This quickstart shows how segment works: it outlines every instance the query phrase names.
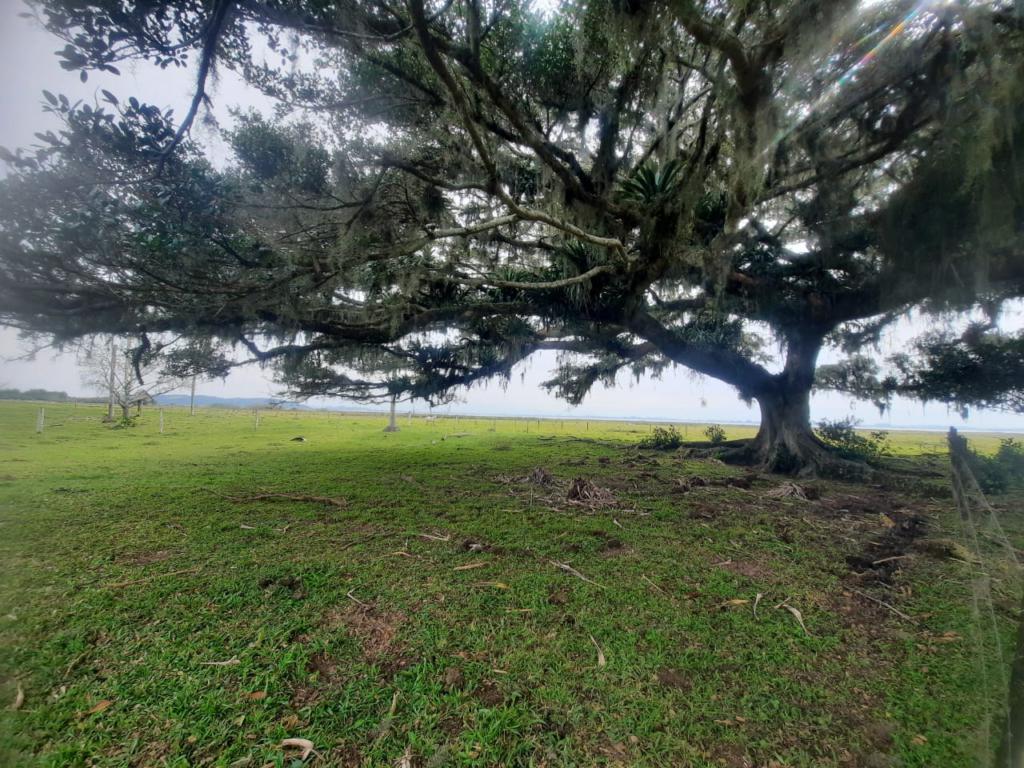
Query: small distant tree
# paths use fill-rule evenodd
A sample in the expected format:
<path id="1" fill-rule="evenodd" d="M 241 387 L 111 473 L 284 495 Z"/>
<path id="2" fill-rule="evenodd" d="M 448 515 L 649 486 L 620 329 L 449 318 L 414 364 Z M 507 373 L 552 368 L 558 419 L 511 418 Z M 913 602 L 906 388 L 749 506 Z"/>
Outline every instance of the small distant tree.
<path id="1" fill-rule="evenodd" d="M 160 395 L 171 392 L 183 386 L 186 380 L 165 370 L 165 361 L 159 358 L 155 352 L 117 346 L 116 340 L 112 339 L 106 343 L 92 343 L 83 348 L 80 355 L 80 364 L 84 367 L 83 384 L 108 394 L 108 420 L 112 421 L 114 408 L 120 408 L 122 424 L 130 422 L 132 405 L 141 411 L 142 404 L 150 402 Z"/>

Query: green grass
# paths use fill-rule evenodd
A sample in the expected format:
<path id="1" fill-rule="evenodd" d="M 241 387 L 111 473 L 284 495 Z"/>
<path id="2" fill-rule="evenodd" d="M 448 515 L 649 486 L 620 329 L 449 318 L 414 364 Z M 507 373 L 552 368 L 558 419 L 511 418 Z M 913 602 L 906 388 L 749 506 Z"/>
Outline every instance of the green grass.
<path id="1" fill-rule="evenodd" d="M 969 766 L 988 749 L 984 725 L 1002 697 L 993 634 L 971 614 L 971 566 L 910 550 L 889 589 L 857 582 L 844 558 L 869 551 L 901 514 L 922 515 L 933 538 L 957 536 L 948 499 L 824 483 L 820 502 L 765 497 L 781 480 L 762 477 L 749 489 L 713 484 L 681 492 L 677 478 L 725 479 L 738 469 L 633 449 L 649 425 L 578 421 L 400 420 L 401 432 L 385 435 L 383 417 L 265 411 L 257 429 L 249 412 L 167 410 L 164 435 L 152 410 L 132 429 L 102 426 L 99 407 L 48 406 L 45 433 L 34 434 L 36 405 L 0 403 L 0 693 L 9 703 L 21 686 L 25 703 L 0 719 L 0 763 L 7 765 L 289 765 L 295 754 L 278 748 L 283 738 L 309 738 L 317 765 L 393 765 L 407 754 L 413 765 L 855 766 Z M 582 476 L 614 495 L 607 505 L 569 505 L 564 486 Z M 941 451 L 942 435 L 893 433 L 900 454 Z M 312 502 L 232 500 L 265 492 L 311 494 L 346 500 L 344 508 Z M 915 618 L 913 624 L 850 591 L 866 591 Z M 538 466 L 555 476 L 553 487 L 523 481 Z M 1010 637 L 1010 613 L 995 606 L 1000 637 Z M 778 604 L 786 600 L 801 612 L 809 634 Z M 554 566 L 567 562 L 593 584 Z"/>

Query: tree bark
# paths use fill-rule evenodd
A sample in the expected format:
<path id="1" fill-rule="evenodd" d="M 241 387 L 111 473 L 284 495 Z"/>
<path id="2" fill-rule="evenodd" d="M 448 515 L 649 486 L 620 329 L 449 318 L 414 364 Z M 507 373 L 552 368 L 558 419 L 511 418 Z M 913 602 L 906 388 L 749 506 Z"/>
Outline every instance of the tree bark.
<path id="1" fill-rule="evenodd" d="M 122 420 L 126 422 L 131 419 L 130 404 L 121 404 L 122 414 Z"/>
<path id="2" fill-rule="evenodd" d="M 383 430 L 386 432 L 395 432 L 399 431 L 396 421 L 396 396 L 392 396 L 390 406 L 388 426 Z"/>
<path id="3" fill-rule="evenodd" d="M 108 376 L 108 404 L 106 422 L 114 422 L 114 410 L 116 395 L 115 391 L 116 383 L 116 342 L 115 337 L 111 336 L 109 352 L 110 356 L 110 362 Z"/>
<path id="4" fill-rule="evenodd" d="M 815 475 L 834 459 L 829 450 L 815 435 L 811 426 L 809 406 L 810 389 L 781 387 L 777 391 L 757 398 L 761 413 L 761 424 L 756 436 L 747 448 L 751 458 L 759 465 L 770 471 L 804 475 Z"/>
<path id="5" fill-rule="evenodd" d="M 819 330 L 793 332 L 788 339 L 786 364 L 782 372 L 773 376 L 769 386 L 759 388 L 754 394 L 761 411 L 761 421 L 758 433 L 750 443 L 726 457 L 745 461 L 769 471 L 808 477 L 819 475 L 855 479 L 862 479 L 871 473 L 866 465 L 841 458 L 815 435 L 810 420 L 810 398 L 818 356 L 825 333 Z"/>

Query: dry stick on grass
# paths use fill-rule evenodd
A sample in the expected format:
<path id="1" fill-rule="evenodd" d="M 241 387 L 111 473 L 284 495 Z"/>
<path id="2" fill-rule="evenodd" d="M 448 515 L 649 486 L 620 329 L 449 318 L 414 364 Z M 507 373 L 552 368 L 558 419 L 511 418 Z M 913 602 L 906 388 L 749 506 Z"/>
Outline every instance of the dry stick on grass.
<path id="1" fill-rule="evenodd" d="M 236 503 L 247 503 L 259 501 L 294 501 L 323 504 L 343 509 L 349 507 L 346 499 L 305 494 L 289 493 L 262 493 L 244 496 L 234 496 L 222 493 L 212 489 L 204 489 L 213 494 Z"/>
<path id="2" fill-rule="evenodd" d="M 640 578 L 649 585 L 656 591 L 662 594 L 667 596 L 667 592 L 660 587 L 656 584 L 648 577 L 643 573 Z"/>
<path id="3" fill-rule="evenodd" d="M 197 573 L 200 569 L 198 566 L 193 568 L 183 569 L 165 573 L 157 574 L 149 577 L 127 581 L 108 584 L 107 587 L 112 589 L 146 583 L 157 579 L 179 575 Z"/>
<path id="4" fill-rule="evenodd" d="M 554 566 L 586 582 L 594 585 L 605 590 L 606 587 L 590 579 L 568 564 L 552 560 L 548 561 Z"/>
<path id="5" fill-rule="evenodd" d="M 592 634 L 590 634 L 589 637 L 592 643 L 597 650 L 598 658 L 598 667 L 602 667 L 606 666 L 606 659 L 602 649 Z"/>
<path id="6" fill-rule="evenodd" d="M 850 591 L 863 597 L 877 604 L 886 608 L 901 618 L 912 623 L 917 623 L 915 619 L 891 605 L 881 600 L 859 590 L 851 588 Z"/>
<path id="7" fill-rule="evenodd" d="M 910 554 L 902 554 L 883 558 L 872 562 L 872 565 L 879 565 L 884 563 L 898 560 L 907 558 L 913 556 Z"/>

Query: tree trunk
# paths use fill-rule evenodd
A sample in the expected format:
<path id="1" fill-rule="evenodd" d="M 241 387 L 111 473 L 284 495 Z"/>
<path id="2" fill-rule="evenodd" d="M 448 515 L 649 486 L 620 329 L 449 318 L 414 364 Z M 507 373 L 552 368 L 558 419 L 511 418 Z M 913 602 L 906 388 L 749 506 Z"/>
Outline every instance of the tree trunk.
<path id="1" fill-rule="evenodd" d="M 130 420 L 131 416 L 130 408 L 130 404 L 121 404 L 122 414 L 122 420 L 126 422 Z"/>
<path id="2" fill-rule="evenodd" d="M 396 396 L 392 396 L 390 405 L 389 420 L 388 426 L 383 430 L 386 432 L 395 432 L 399 431 L 396 421 Z"/>
<path id="3" fill-rule="evenodd" d="M 780 391 L 757 398 L 761 413 L 761 423 L 758 433 L 747 449 L 752 459 L 767 470 L 791 474 L 815 475 L 836 459 L 828 449 L 815 435 L 811 426 L 809 406 L 810 389 L 788 390 L 783 386 Z"/>
<path id="4" fill-rule="evenodd" d="M 108 406 L 106 420 L 108 422 L 114 422 L 115 391 L 116 383 L 116 344 L 115 337 L 111 336 L 109 352 L 110 356 L 110 362 L 108 378 Z"/>
<path id="5" fill-rule="evenodd" d="M 194 373 L 191 379 L 191 389 L 190 398 L 189 415 L 194 417 L 195 413 L 196 377 Z"/>
<path id="6" fill-rule="evenodd" d="M 755 438 L 730 457 L 754 464 L 768 471 L 811 477 L 820 475 L 861 480 L 871 473 L 866 465 L 839 457 L 814 434 L 810 419 L 810 395 L 814 380 L 817 357 L 825 334 L 811 330 L 793 331 L 787 342 L 787 358 L 783 371 L 772 377 L 771 383 L 753 394 L 761 410 L 760 428 Z"/>

